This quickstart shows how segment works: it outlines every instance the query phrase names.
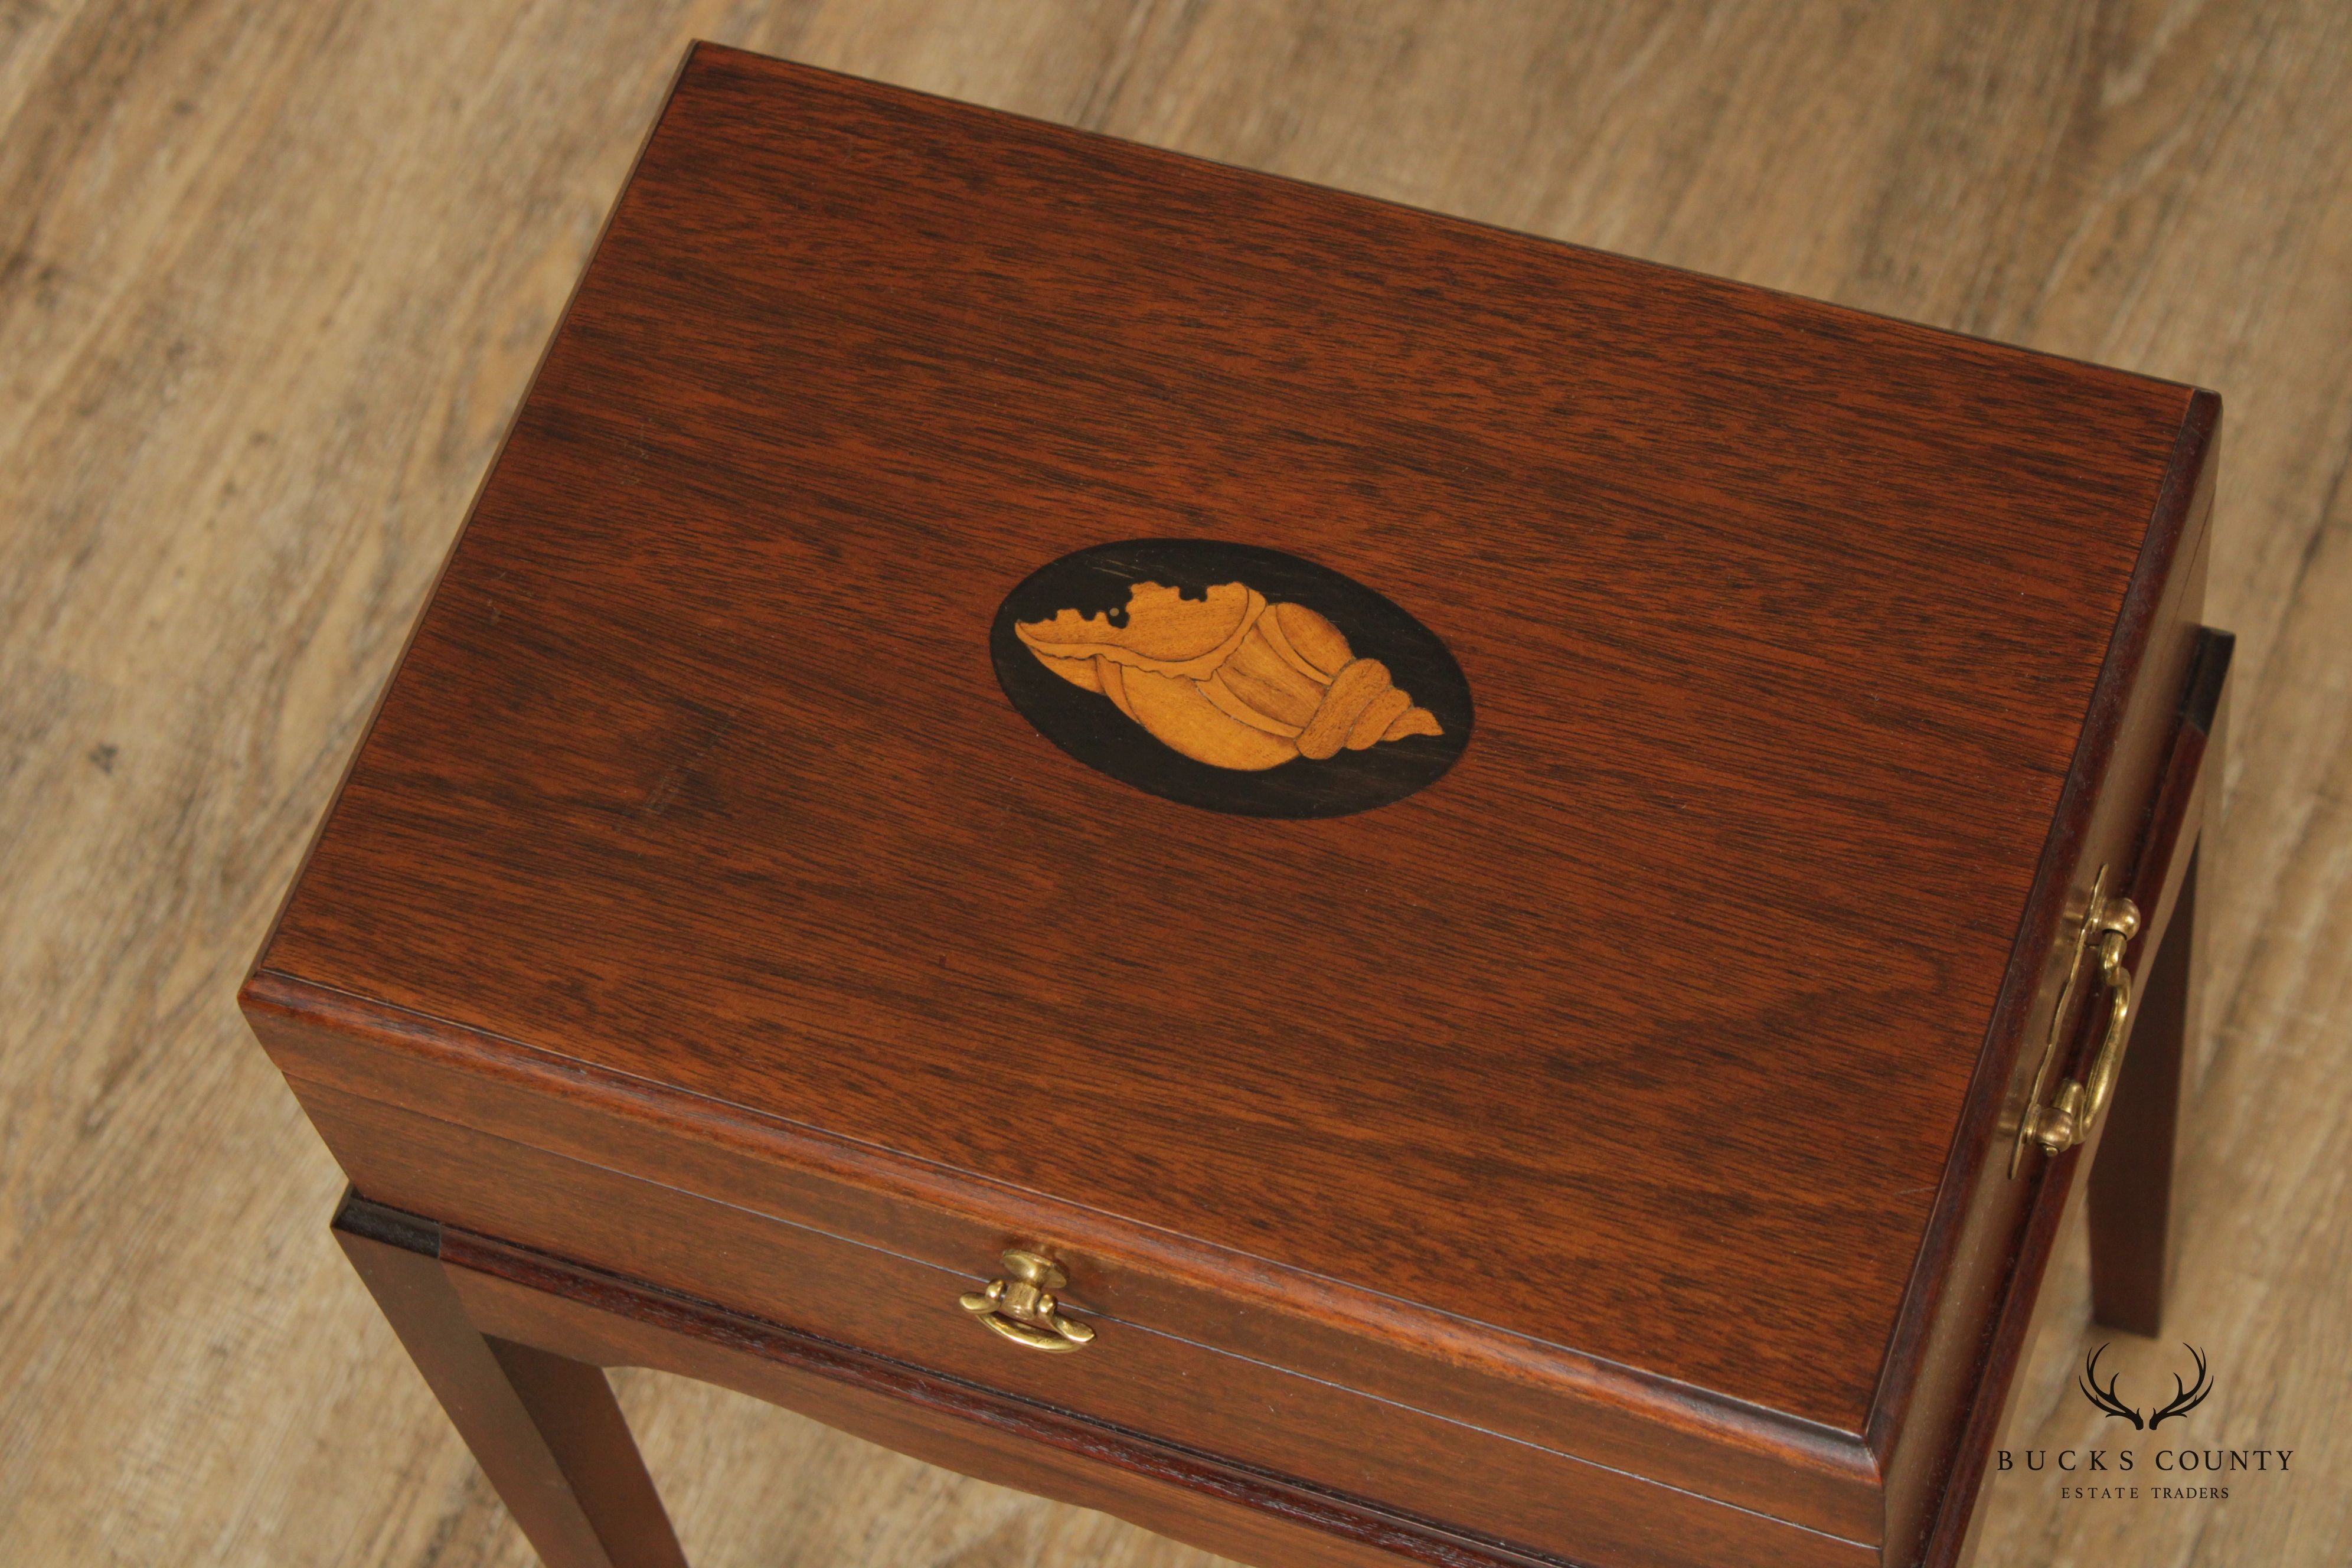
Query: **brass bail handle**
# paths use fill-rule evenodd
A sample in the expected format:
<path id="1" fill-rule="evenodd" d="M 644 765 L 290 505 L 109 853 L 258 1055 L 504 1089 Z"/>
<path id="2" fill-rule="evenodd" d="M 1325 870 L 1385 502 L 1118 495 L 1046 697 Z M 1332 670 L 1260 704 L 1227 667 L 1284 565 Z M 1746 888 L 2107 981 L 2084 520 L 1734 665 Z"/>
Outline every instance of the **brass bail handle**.
<path id="1" fill-rule="evenodd" d="M 2108 1017 L 2102 1041 L 2086 1077 L 2063 1081 L 2049 1105 L 2035 1105 L 2028 1113 L 2024 1131 L 2046 1154 L 2053 1156 L 2084 1142 L 2104 1111 L 2113 1092 L 2133 1003 L 2132 976 L 2123 963 L 2125 952 L 2141 927 L 2141 914 L 2130 899 L 2103 894 L 2105 868 L 2102 868 L 2085 919 L 2084 937 L 2095 941 L 2099 977 L 2110 994 Z M 2067 997 L 2063 992 L 2058 1015 L 2053 1020 L 2053 1037 L 2063 1019 Z M 2071 973 L 2065 991 L 2072 992 L 2074 982 Z"/>
<path id="2" fill-rule="evenodd" d="M 1059 1314 L 1054 1293 L 1068 1283 L 1063 1270 L 1048 1258 L 1022 1249 L 1011 1249 L 1001 1255 L 1008 1278 L 992 1280 L 982 1291 L 964 1293 L 960 1299 L 961 1307 L 977 1315 L 987 1328 L 1016 1344 L 1048 1352 L 1071 1352 L 1094 1341 L 1095 1330 Z"/>

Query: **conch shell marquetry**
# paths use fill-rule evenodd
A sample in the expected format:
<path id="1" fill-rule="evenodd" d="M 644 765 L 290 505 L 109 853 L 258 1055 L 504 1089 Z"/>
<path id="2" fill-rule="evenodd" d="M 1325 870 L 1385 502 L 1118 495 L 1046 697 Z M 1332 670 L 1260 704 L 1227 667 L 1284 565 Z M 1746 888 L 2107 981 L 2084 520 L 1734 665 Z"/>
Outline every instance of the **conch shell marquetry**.
<path id="1" fill-rule="evenodd" d="M 1216 767 L 1244 771 L 1266 770 L 1300 756 L 1318 761 L 1408 736 L 1442 734 L 1437 720 L 1392 684 L 1388 668 L 1376 659 L 1356 658 L 1343 634 L 1322 615 L 1296 603 L 1274 603 L 1239 581 L 1210 586 L 1202 599 L 1186 598 L 1179 589 L 1148 582 L 1132 585 L 1122 626 L 1106 614 L 1085 617 L 1067 608 L 1047 620 L 1014 624 L 1018 638 L 1046 668 L 1074 685 L 1101 694 L 1155 738 L 1183 755 Z"/>

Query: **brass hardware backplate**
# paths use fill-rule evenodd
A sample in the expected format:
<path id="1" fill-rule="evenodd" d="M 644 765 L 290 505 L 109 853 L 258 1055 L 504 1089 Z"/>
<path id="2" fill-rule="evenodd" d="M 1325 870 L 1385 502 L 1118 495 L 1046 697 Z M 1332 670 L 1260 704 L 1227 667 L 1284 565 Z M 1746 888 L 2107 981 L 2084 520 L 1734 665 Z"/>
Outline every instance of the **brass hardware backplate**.
<path id="1" fill-rule="evenodd" d="M 1008 1278 L 991 1281 L 982 1291 L 963 1293 L 959 1305 L 976 1315 L 987 1328 L 1018 1345 L 1050 1352 L 1076 1352 L 1095 1340 L 1094 1329 L 1059 1314 L 1054 1293 L 1066 1286 L 1066 1277 L 1058 1266 L 1043 1255 L 1017 1248 L 1005 1251 L 1001 1258 Z"/>
<path id="2" fill-rule="evenodd" d="M 2103 865 L 2095 877 L 2088 905 L 2076 933 L 2065 982 L 2051 1016 L 2045 1044 L 2012 1150 L 2009 1174 L 2017 1175 L 2029 1142 L 2052 1157 L 2083 1142 L 2104 1111 L 2113 1090 L 2133 1003 L 2133 982 L 2123 957 L 2141 926 L 2141 914 L 2131 900 L 2107 892 L 2108 867 Z M 2099 1047 L 2086 1076 L 2065 1079 L 2045 1100 L 2043 1090 L 2066 1036 L 2085 958 L 2095 952 L 2099 979 L 2109 994 L 2108 1017 Z"/>

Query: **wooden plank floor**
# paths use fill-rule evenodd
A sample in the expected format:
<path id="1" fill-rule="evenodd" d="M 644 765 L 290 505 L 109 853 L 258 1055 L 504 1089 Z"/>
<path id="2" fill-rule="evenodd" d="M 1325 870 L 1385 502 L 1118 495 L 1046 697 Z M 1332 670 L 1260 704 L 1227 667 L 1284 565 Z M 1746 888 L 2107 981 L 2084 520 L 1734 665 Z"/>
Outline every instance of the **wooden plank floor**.
<path id="1" fill-rule="evenodd" d="M 454 1568 L 530 1561 L 323 1230 L 339 1176 L 234 1013 L 232 996 L 688 38 L 705 36 L 1171 147 L 2219 388 L 2228 399 L 2212 616 L 2242 635 L 2228 817 L 2208 898 L 2207 1041 L 2193 1059 L 2177 1336 L 2206 1350 L 2218 1386 L 2179 1443 L 2295 1450 L 2289 1476 L 2231 1477 L 2229 1500 L 2070 1500 L 2051 1472 L 1994 1476 L 1980 1538 L 1982 1563 L 2343 1564 L 2352 1552 L 2352 8 L 2336 0 L 2150 0 L 1775 6 L 1192 3 L 668 5 L 473 0 L 0 0 L 0 1560 L 17 1564 L 319 1564 Z M 1113 1521 L 948 1477 L 707 1388 L 625 1373 L 624 1394 L 698 1564 L 1167 1565 L 1205 1560 Z M 2129 1446 L 2072 1390 L 2084 1336 L 2080 1237 L 2072 1241 L 2006 1441 L 2015 1449 Z M 2179 1347 L 2128 1341 L 2108 1356 L 2129 1388 L 2162 1385 Z"/>

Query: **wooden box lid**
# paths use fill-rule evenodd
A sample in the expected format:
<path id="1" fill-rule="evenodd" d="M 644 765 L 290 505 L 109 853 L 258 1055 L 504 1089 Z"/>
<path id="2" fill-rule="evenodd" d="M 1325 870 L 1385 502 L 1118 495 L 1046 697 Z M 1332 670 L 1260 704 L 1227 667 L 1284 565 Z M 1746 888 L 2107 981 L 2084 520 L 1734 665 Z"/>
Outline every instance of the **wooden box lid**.
<path id="1" fill-rule="evenodd" d="M 1249 1289 L 1413 1322 L 1871 1443 L 1932 1321 L 1939 1267 L 1993 1131 L 2064 894 L 2084 882 L 2116 734 L 2164 673 L 2148 626 L 2178 621 L 2212 400 L 2182 388 L 709 47 L 694 55 L 619 204 L 249 989 L 252 1006 L 331 1011 L 338 996 L 564 1068 L 570 1094 L 653 1094 L 845 1150 L 908 1181 L 966 1186 L 1052 1235 L 1223 1261 Z M 1441 733 L 1387 721 L 1356 750 L 1234 768 L 1085 683 L 1099 657 L 1175 703 L 1246 616 L 1351 638 Z M 1186 571 L 1262 597 L 1142 603 L 1059 645 L 1075 676 L 1004 635 L 1097 579 L 1161 583 Z"/>

